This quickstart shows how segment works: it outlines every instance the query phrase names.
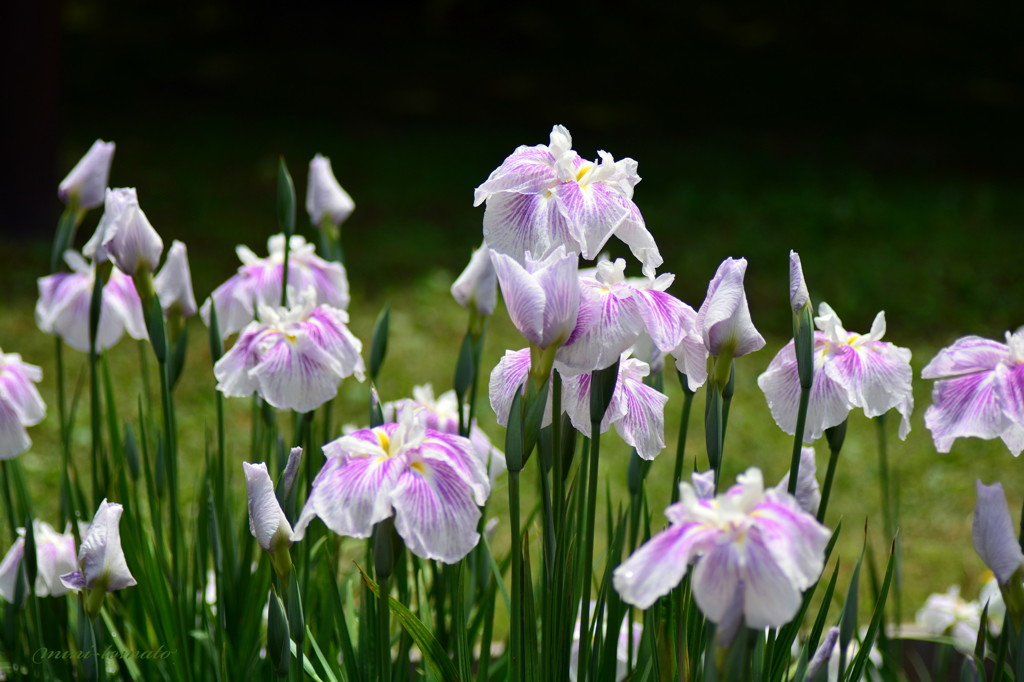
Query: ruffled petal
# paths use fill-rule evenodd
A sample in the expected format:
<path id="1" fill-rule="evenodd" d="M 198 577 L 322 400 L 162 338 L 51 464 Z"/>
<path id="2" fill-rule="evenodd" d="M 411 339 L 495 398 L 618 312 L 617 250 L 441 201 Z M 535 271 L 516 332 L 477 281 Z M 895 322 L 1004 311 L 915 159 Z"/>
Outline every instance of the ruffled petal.
<path id="1" fill-rule="evenodd" d="M 589 261 L 595 259 L 609 238 L 629 216 L 629 212 L 622 204 L 617 192 L 612 188 L 601 183 L 581 185 L 576 182 L 565 182 L 554 188 L 554 196 L 559 209 L 582 256 Z"/>
<path id="2" fill-rule="evenodd" d="M 488 200 L 483 220 L 484 241 L 490 249 L 509 256 L 518 262 L 524 263 L 527 251 L 539 259 L 560 246 L 564 246 L 571 252 L 577 252 L 578 246 L 570 234 L 568 226 L 553 195 L 546 193 L 536 194 L 498 193 Z"/>
<path id="3" fill-rule="evenodd" d="M 395 528 L 411 552 L 423 558 L 437 560 L 450 564 L 457 562 L 472 550 L 479 541 L 477 526 L 481 513 L 466 482 L 448 463 L 431 458 L 414 458 L 392 491 L 390 498 L 395 510 Z"/>
<path id="4" fill-rule="evenodd" d="M 643 383 L 642 378 L 648 375 L 648 365 L 636 359 L 628 359 L 623 362 L 615 392 L 619 393 L 624 405 L 624 415 L 615 422 L 615 427 L 624 442 L 636 448 L 638 455 L 645 460 L 651 460 L 665 447 L 664 436 L 664 410 L 668 397 Z"/>
<path id="5" fill-rule="evenodd" d="M 297 541 L 303 538 L 306 527 L 314 515 L 319 517 L 330 530 L 339 535 L 357 538 L 370 537 L 374 525 L 392 515 L 391 493 L 406 465 L 406 458 L 401 456 L 392 458 L 380 457 L 350 457 L 344 460 L 333 457 L 329 459 L 315 480 L 309 497 L 299 519 L 294 526 L 293 539 Z"/>
<path id="6" fill-rule="evenodd" d="M 631 296 L 621 297 L 603 287 L 593 279 L 581 282 L 579 310 L 575 327 L 566 344 L 560 348 L 556 356 L 557 367 L 566 375 L 593 371 L 611 366 L 636 340 L 645 326 L 637 306 Z"/>
<path id="7" fill-rule="evenodd" d="M 535 194 L 551 187 L 558 183 L 554 167 L 555 157 L 547 145 L 525 146 L 519 147 L 497 168 L 492 172 L 486 181 L 476 188 L 473 205 L 477 206 L 486 201 L 490 202 L 497 193 Z"/>
<path id="8" fill-rule="evenodd" d="M 837 347 L 830 345 L 823 368 L 830 378 L 845 387 L 852 404 L 863 409 L 866 416 L 876 417 L 895 407 L 901 412 L 904 424 L 901 430 L 903 438 L 909 430 L 909 415 L 913 405 L 911 358 L 911 351 L 881 341 L 872 341 L 860 346 L 844 344 Z"/>
<path id="9" fill-rule="evenodd" d="M 931 432 L 937 450 L 942 453 L 949 452 L 954 440 L 961 437 L 974 437 L 989 439 L 1001 436 L 1009 425 L 995 391 L 995 371 L 987 371 L 963 375 L 937 382 L 932 391 L 932 405 L 925 411 L 925 425 Z"/>
<path id="10" fill-rule="evenodd" d="M 271 405 L 280 409 L 290 409 L 300 412 L 309 412 L 336 395 L 340 379 L 344 376 L 341 364 L 306 336 L 299 336 L 292 340 L 282 334 L 277 342 L 261 354 L 260 361 L 248 372 L 259 383 L 259 394 Z"/>
<path id="11" fill-rule="evenodd" d="M 530 349 L 522 349 L 517 351 L 506 350 L 505 354 L 491 372 L 489 382 L 489 398 L 490 404 L 495 413 L 497 422 L 502 426 L 507 426 L 510 410 L 517 391 L 521 388 L 529 373 L 531 366 Z"/>
<path id="12" fill-rule="evenodd" d="M 623 601 L 646 610 L 659 598 L 667 594 L 679 584 L 686 572 L 691 558 L 705 546 L 712 542 L 715 531 L 696 524 L 673 525 L 654 536 L 629 557 L 626 561 L 613 571 L 613 584 Z"/>
<path id="13" fill-rule="evenodd" d="M 950 378 L 967 374 L 992 370 L 1009 356 L 1009 348 L 1004 344 L 976 336 L 968 336 L 959 339 L 938 353 L 921 372 L 922 379 L 939 379 Z"/>

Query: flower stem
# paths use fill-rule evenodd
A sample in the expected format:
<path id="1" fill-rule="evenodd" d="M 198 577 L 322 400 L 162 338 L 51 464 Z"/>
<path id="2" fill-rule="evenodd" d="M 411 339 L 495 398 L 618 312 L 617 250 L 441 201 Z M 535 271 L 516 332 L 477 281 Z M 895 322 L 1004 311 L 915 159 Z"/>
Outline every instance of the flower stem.
<path id="1" fill-rule="evenodd" d="M 803 446 L 806 423 L 806 417 L 808 409 L 811 386 L 801 388 L 800 396 L 791 462 L 788 490 L 789 494 L 794 495 L 796 491 L 802 447 Z"/>
<path id="2" fill-rule="evenodd" d="M 848 421 L 844 420 L 841 424 L 826 430 L 826 435 L 830 450 L 829 462 L 823 487 L 821 500 L 818 511 L 817 518 L 818 522 L 824 522 L 825 515 L 832 488 L 838 457 L 844 441 Z"/>
<path id="3" fill-rule="evenodd" d="M 598 483 L 597 476 L 600 453 L 600 420 L 591 424 L 590 462 L 589 479 L 587 489 L 587 524 L 584 538 L 583 583 L 581 594 L 580 651 L 578 665 L 579 675 L 578 680 L 582 682 L 589 679 L 589 668 L 592 639 L 590 635 L 590 593 L 592 584 L 594 539 L 596 512 L 596 500 Z"/>
<path id="4" fill-rule="evenodd" d="M 676 456 L 671 493 L 671 503 L 677 502 L 679 498 L 679 489 L 685 457 L 686 441 L 694 393 L 689 389 L 686 375 L 677 371 L 683 390 L 683 403 L 681 412 L 679 432 L 676 451 Z"/>
<path id="5" fill-rule="evenodd" d="M 520 471 L 511 469 L 508 471 L 510 520 L 512 534 L 511 601 L 511 614 L 509 674 L 508 682 L 522 682 L 522 575 L 523 569 L 522 565 L 520 517 Z"/>

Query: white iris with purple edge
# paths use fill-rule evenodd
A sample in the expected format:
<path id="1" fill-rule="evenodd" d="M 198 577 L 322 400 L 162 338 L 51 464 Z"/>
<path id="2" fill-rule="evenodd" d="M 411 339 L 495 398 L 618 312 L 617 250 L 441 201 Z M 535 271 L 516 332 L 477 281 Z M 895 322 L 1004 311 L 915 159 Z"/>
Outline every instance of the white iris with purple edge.
<path id="1" fill-rule="evenodd" d="M 649 338 L 655 347 L 662 352 L 669 352 L 681 343 L 696 316 L 690 307 L 664 291 L 673 281 L 674 275 L 664 274 L 651 281 L 649 287 L 639 287 L 626 280 L 624 274 L 626 263 L 622 258 L 613 262 L 603 261 L 598 263 L 594 277 L 580 276 L 580 305 L 575 327 L 571 335 L 556 356 L 557 367 L 565 374 L 576 374 L 605 368 L 611 365 L 643 335 Z"/>
<path id="2" fill-rule="evenodd" d="M 203 304 L 200 313 L 205 323 L 209 326 L 211 305 L 215 305 L 221 334 L 224 338 L 241 330 L 254 319 L 259 305 L 276 306 L 281 303 L 285 243 L 283 233 L 268 238 L 268 256 L 262 259 L 246 246 L 236 246 L 236 253 L 242 264 L 235 275 L 219 286 Z M 310 244 L 300 235 L 293 235 L 289 242 L 289 265 L 288 286 L 300 291 L 312 287 L 316 296 L 316 303 L 324 303 L 341 310 L 347 309 L 349 302 L 349 288 L 346 271 L 341 264 L 327 261 L 316 255 L 314 245 Z"/>
<path id="3" fill-rule="evenodd" d="M 1024 449 L 1024 327 L 1013 333 L 1006 332 L 1006 344 L 975 336 L 963 337 L 939 352 L 922 371 L 922 378 L 939 380 L 932 390 L 932 404 L 925 413 L 925 425 L 931 432 L 937 450 L 944 453 L 950 451 L 953 441 L 961 437 L 974 437 L 986 439 L 1001 438 L 1015 457 Z"/>
<path id="4" fill-rule="evenodd" d="M 315 305 L 316 293 L 308 288 L 290 308 L 260 307 L 260 321 L 249 323 L 234 345 L 215 365 L 214 372 L 218 382 L 217 388 L 227 397 L 244 397 L 257 393 L 273 407 L 307 413 L 335 396 L 341 379 L 354 374 L 361 382 L 364 377 L 364 364 L 360 354 L 361 342 L 347 329 L 348 313 L 325 304 Z"/>
<path id="5" fill-rule="evenodd" d="M 477 526 L 481 513 L 479 507 L 486 502 L 490 489 L 487 472 L 468 439 L 426 428 L 417 409 L 402 410 L 398 422 L 356 431 L 329 443 L 323 448 L 327 461 L 315 479 L 308 499 L 294 527 L 293 540 L 301 540 L 311 519 L 318 516 L 335 534 L 358 538 L 369 538 L 375 524 L 393 516 L 395 529 L 411 552 L 423 558 L 455 563 L 471 551 L 479 541 Z"/>
<path id="6" fill-rule="evenodd" d="M 528 251 L 538 259 L 560 246 L 589 260 L 595 259 L 609 238 L 615 235 L 629 246 L 634 256 L 643 263 L 644 274 L 652 278 L 663 260 L 632 197 L 634 187 L 639 181 L 636 162 L 629 158 L 617 161 L 607 152 L 599 151 L 600 161 L 587 161 L 573 150 L 571 137 L 565 126 L 555 125 L 551 132 L 549 145 L 520 146 L 475 190 L 474 205 L 487 204 L 482 225 L 487 246 L 522 263 Z"/>
<path id="7" fill-rule="evenodd" d="M 49 275 L 38 280 L 39 297 L 35 309 L 36 325 L 46 333 L 59 336 L 70 346 L 82 352 L 89 352 L 89 315 L 94 279 L 93 267 L 76 251 L 65 251 L 64 258 L 72 272 Z M 143 340 L 147 338 L 141 303 L 131 277 L 114 268 L 103 288 L 96 345 L 98 351 L 103 351 L 117 343 L 125 331 L 133 338 Z"/>
<path id="8" fill-rule="evenodd" d="M 4 353 L 0 349 L 0 460 L 12 458 L 28 449 L 32 443 L 25 428 L 40 423 L 46 415 L 46 407 L 35 385 L 42 380 L 42 371 L 40 367 L 24 362 L 18 353 Z"/>
<path id="9" fill-rule="evenodd" d="M 734 632 L 741 622 L 754 629 L 782 626 L 795 616 L 801 604 L 801 594 L 820 577 L 830 531 L 801 509 L 794 497 L 776 489 L 765 489 L 761 471 L 752 467 L 738 477 L 736 485 L 713 499 L 701 499 L 689 482 L 680 483 L 681 500 L 665 510 L 672 525 L 649 540 L 614 572 L 613 583 L 625 602 L 646 609 L 679 584 L 691 563 L 695 563 L 692 579 L 693 594 L 698 606 L 721 630 Z"/>
<path id="10" fill-rule="evenodd" d="M 881 340 L 886 329 L 884 312 L 878 313 L 868 334 L 859 334 L 846 331 L 837 315 L 827 304 L 821 302 L 815 323 L 819 331 L 814 332 L 814 376 L 808 406 L 803 442 L 812 442 L 821 436 L 826 429 L 842 423 L 853 408 L 862 408 L 867 417 L 877 417 L 895 407 L 902 417 L 899 432 L 900 439 L 905 439 L 910 430 L 909 418 L 913 408 L 911 354 L 909 350 Z M 790 341 L 779 352 L 758 380 L 776 422 L 784 432 L 791 434 L 795 433 L 800 394 L 800 385 L 794 342 Z"/>

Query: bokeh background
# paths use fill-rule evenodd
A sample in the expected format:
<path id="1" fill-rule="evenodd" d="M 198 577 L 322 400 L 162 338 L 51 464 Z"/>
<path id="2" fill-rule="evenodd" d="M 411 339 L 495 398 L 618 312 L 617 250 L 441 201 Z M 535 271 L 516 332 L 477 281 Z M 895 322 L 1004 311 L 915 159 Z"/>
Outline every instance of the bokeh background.
<path id="1" fill-rule="evenodd" d="M 197 296 L 203 298 L 238 267 L 232 247 L 245 242 L 259 252 L 275 226 L 274 195 L 277 159 L 284 155 L 303 197 L 306 165 L 315 152 L 327 154 L 358 207 L 343 232 L 353 293 L 353 328 L 367 340 L 376 311 L 389 300 L 394 309 L 393 344 L 381 392 L 396 399 L 424 380 L 446 389 L 466 319 L 446 292 L 479 240 L 482 209 L 472 207 L 472 190 L 516 145 L 545 143 L 553 123 L 569 126 L 578 152 L 595 158 L 597 149 L 637 159 L 642 180 L 634 195 L 665 258 L 664 270 L 677 274 L 672 292 L 697 308 L 718 262 L 729 255 L 749 258 L 747 289 L 755 321 L 769 339 L 769 347 L 740 367 L 741 383 L 726 449 L 732 471 L 760 463 L 776 479 L 785 471 L 789 439 L 776 430 L 753 380 L 787 338 L 787 253 L 800 251 L 813 298 L 830 302 L 850 329 L 867 331 L 877 310 L 887 311 L 889 340 L 913 348 L 916 373 L 938 349 L 967 332 L 995 338 L 1024 322 L 1024 288 L 1020 274 L 1024 189 L 1020 167 L 1024 105 L 1024 6 L 910 2 L 869 5 L 681 2 L 491 4 L 461 0 L 397 3 L 74 0 L 11 0 L 0 28 L 5 112 L 0 187 L 0 345 L 50 369 L 53 345 L 32 325 L 37 277 L 46 274 L 50 241 L 60 211 L 55 186 L 96 137 L 118 142 L 110 184 L 137 187 L 144 211 L 166 240 L 182 239 L 189 247 Z M 958 581 L 970 597 L 984 576 L 968 540 L 974 478 L 1006 481 L 1013 507 L 1024 497 L 1024 473 L 1000 444 L 960 440 L 949 455 L 936 455 L 922 421 L 930 387 L 918 379 L 914 432 L 905 444 L 891 439 L 891 461 L 901 480 L 909 603 Z M 879 528 L 873 428 L 855 416 L 834 509 L 848 520 L 846 535 L 855 552 L 866 515 Z M 201 323 L 193 323 L 192 379 L 178 389 L 199 408 L 185 421 L 200 461 L 213 383 Z M 37 445 L 25 459 L 44 498 L 57 457 L 54 417 L 32 432 Z M 500 311 L 487 349 L 490 362 L 518 342 Z M 360 419 L 366 387 L 345 383 L 342 416 Z M 111 360 L 125 382 L 136 381 L 137 353 L 121 346 Z M 678 409 L 679 390 L 670 376 L 670 410 Z M 89 216 L 78 237 L 86 240 L 98 216 Z M 249 415 L 244 406 L 234 414 L 240 429 Z"/>

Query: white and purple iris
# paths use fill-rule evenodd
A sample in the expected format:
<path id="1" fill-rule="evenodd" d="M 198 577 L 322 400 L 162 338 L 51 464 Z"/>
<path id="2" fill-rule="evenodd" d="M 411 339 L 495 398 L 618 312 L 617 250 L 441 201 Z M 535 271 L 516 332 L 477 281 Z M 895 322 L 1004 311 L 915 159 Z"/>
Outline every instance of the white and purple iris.
<path id="1" fill-rule="evenodd" d="M 708 618 L 719 625 L 719 633 L 729 637 L 742 622 L 754 629 L 780 626 L 790 621 L 800 608 L 802 594 L 821 574 L 830 531 L 801 509 L 794 497 L 776 489 L 765 490 L 761 471 L 753 467 L 738 477 L 736 486 L 712 499 L 701 499 L 689 482 L 680 483 L 680 501 L 665 510 L 671 526 L 653 537 L 613 572 L 613 584 L 625 602 L 646 609 L 678 585 L 693 562 L 692 589 L 697 604 Z"/>
<path id="2" fill-rule="evenodd" d="M 133 275 L 155 271 L 163 251 L 163 241 L 140 207 L 136 188 L 107 188 L 105 196 L 104 211 L 94 234 L 83 247 L 83 254 L 101 263 L 110 260 L 123 272 Z"/>
<path id="3" fill-rule="evenodd" d="M 123 589 L 137 584 L 127 565 L 121 544 L 119 525 L 123 510 L 122 504 L 111 503 L 104 499 L 101 503 L 89 527 L 87 534 L 83 537 L 77 560 L 77 570 L 60 576 L 61 581 L 68 590 L 94 590 L 101 593 Z"/>
<path id="4" fill-rule="evenodd" d="M 209 325 L 211 305 L 215 305 L 221 334 L 225 338 L 241 329 L 254 320 L 259 306 L 278 306 L 281 301 L 285 243 L 283 233 L 268 238 L 268 257 L 260 258 L 246 246 L 236 246 L 236 253 L 242 263 L 236 274 L 220 285 L 202 305 L 200 312 L 205 323 Z M 316 255 L 314 246 L 299 235 L 293 235 L 289 242 L 289 265 L 288 286 L 300 291 L 312 287 L 316 295 L 316 302 L 329 305 L 340 310 L 347 309 L 349 302 L 349 287 L 345 269 L 341 264 L 327 261 Z"/>
<path id="5" fill-rule="evenodd" d="M 0 460 L 13 458 L 26 450 L 32 445 L 26 427 L 33 426 L 41 422 L 45 416 L 46 407 L 35 385 L 42 379 L 42 371 L 40 367 L 24 362 L 19 353 L 4 353 L 0 349 Z"/>
<path id="6" fill-rule="evenodd" d="M 35 596 L 62 596 L 69 591 L 60 580 L 60 576 L 76 569 L 76 554 L 74 536 L 69 532 L 60 535 L 49 524 L 38 519 L 33 519 L 33 533 L 36 546 L 37 564 L 37 573 L 34 588 Z M 24 529 L 18 528 L 19 536 L 0 563 L 0 597 L 11 603 L 15 601 L 17 574 L 25 550 Z"/>
<path id="7" fill-rule="evenodd" d="M 556 355 L 556 365 L 565 374 L 576 374 L 605 368 L 611 365 L 642 337 L 649 340 L 656 350 L 666 354 L 676 348 L 693 328 L 696 314 L 690 307 L 665 291 L 674 279 L 674 275 L 663 274 L 639 287 L 624 277 L 626 261 L 618 258 L 615 262 L 599 261 L 593 277 L 579 276 L 580 302 L 576 323 L 572 333 Z"/>
<path id="8" fill-rule="evenodd" d="M 492 250 L 491 259 L 511 321 L 531 345 L 539 349 L 557 348 L 566 342 L 575 328 L 580 304 L 580 292 L 577 255 L 559 245 L 544 258 L 535 259 L 528 252 L 522 262 Z"/>
<path id="9" fill-rule="evenodd" d="M 362 382 L 365 369 L 360 353 L 362 344 L 347 328 L 348 314 L 327 304 L 315 305 L 316 293 L 312 288 L 308 288 L 290 308 L 275 308 L 260 306 L 260 321 L 251 322 L 243 331 L 234 345 L 215 365 L 214 372 L 218 382 L 217 388 L 227 397 L 244 397 L 257 393 L 273 407 L 307 413 L 335 396 L 341 379 L 353 375 Z"/>
<path id="10" fill-rule="evenodd" d="M 49 275 L 38 280 L 39 297 L 35 310 L 36 325 L 46 333 L 59 336 L 70 346 L 82 352 L 89 352 L 89 315 L 94 279 L 94 268 L 76 251 L 67 251 L 63 256 L 72 272 Z M 148 338 L 144 322 L 141 302 L 131 277 L 114 267 L 103 289 L 96 345 L 98 351 L 103 351 L 117 343 L 125 331 L 133 338 L 143 340 Z"/>
<path id="11" fill-rule="evenodd" d="M 395 528 L 410 551 L 422 558 L 453 564 L 471 551 L 479 541 L 477 527 L 481 514 L 479 507 L 486 502 L 490 489 L 487 472 L 468 439 L 426 428 L 416 410 L 402 410 L 398 422 L 356 431 L 323 446 L 327 461 L 317 476 L 305 505 L 294 527 L 293 539 L 300 541 L 313 517 L 319 517 L 329 529 L 339 535 L 360 538 L 370 537 L 375 524 L 393 516 Z"/>
<path id="12" fill-rule="evenodd" d="M 814 331 L 814 373 L 803 438 L 804 442 L 812 442 L 821 436 L 826 429 L 842 423 L 853 408 L 861 408 L 867 417 L 877 417 L 895 407 L 902 418 L 898 434 L 904 440 L 910 430 L 909 418 L 913 408 L 911 354 L 909 350 L 881 340 L 886 330 L 884 311 L 877 314 L 868 334 L 859 334 L 846 331 L 837 315 L 827 304 L 821 302 L 815 323 L 819 331 Z M 757 381 L 765 395 L 774 419 L 782 430 L 790 434 L 795 433 L 800 397 L 800 384 L 794 342 L 790 341 L 778 353 Z"/>
<path id="13" fill-rule="evenodd" d="M 571 137 L 565 126 L 555 125 L 550 133 L 550 145 L 520 146 L 475 190 L 474 205 L 487 204 L 483 221 L 484 238 L 490 248 L 523 263 L 528 252 L 540 259 L 560 246 L 589 260 L 594 260 L 612 234 L 625 242 L 643 265 L 644 274 L 653 278 L 656 269 L 663 261 L 638 209 L 632 200 L 634 186 L 640 181 L 636 162 L 629 158 L 616 161 L 607 152 L 599 151 L 600 161 L 586 161 L 572 149 Z"/>
<path id="14" fill-rule="evenodd" d="M 664 408 L 668 397 L 643 383 L 643 378 L 649 374 L 649 365 L 639 360 L 623 356 L 611 401 L 602 421 L 600 431 L 605 434 L 613 424 L 623 441 L 636 448 L 639 455 L 646 460 L 653 459 L 664 447 Z M 499 424 L 506 426 L 516 392 L 521 389 L 531 370 L 531 354 L 529 348 L 516 351 L 507 351 L 492 371 L 489 383 L 489 399 Z M 586 436 L 591 437 L 590 404 L 591 374 L 562 376 L 563 385 L 561 409 L 569 416 L 574 427 Z M 549 391 L 542 425 L 547 426 L 552 420 L 552 397 Z"/>
<path id="15" fill-rule="evenodd" d="M 418 409 L 425 427 L 445 434 L 459 435 L 458 399 L 454 390 L 449 390 L 435 398 L 431 384 L 415 386 L 412 391 L 413 398 L 385 403 L 382 409 L 384 421 L 395 422 L 405 409 Z M 474 420 L 470 426 L 469 439 L 473 445 L 475 453 L 488 472 L 490 484 L 493 486 L 497 477 L 507 471 L 506 461 L 503 452 L 494 447 L 486 434 Z M 464 404 L 464 417 L 468 418 L 469 406 Z"/>
<path id="16" fill-rule="evenodd" d="M 1015 457 L 1024 449 L 1024 327 L 1013 333 L 1006 332 L 1006 344 L 975 336 L 963 337 L 939 352 L 922 371 L 922 378 L 938 380 L 933 389 L 932 404 L 925 413 L 925 424 L 932 434 L 936 449 L 940 452 L 949 452 L 954 441 L 961 437 L 974 437 L 986 439 L 1001 438 Z"/>
<path id="17" fill-rule="evenodd" d="M 690 391 L 696 391 L 708 379 L 708 356 L 731 359 L 760 350 L 765 344 L 765 340 L 754 326 L 750 315 L 744 287 L 744 280 L 747 262 L 744 258 L 735 259 L 730 257 L 721 263 L 709 285 L 707 293 L 694 321 L 686 326 L 686 332 L 680 342 L 672 351 L 678 371 L 686 375 Z"/>

